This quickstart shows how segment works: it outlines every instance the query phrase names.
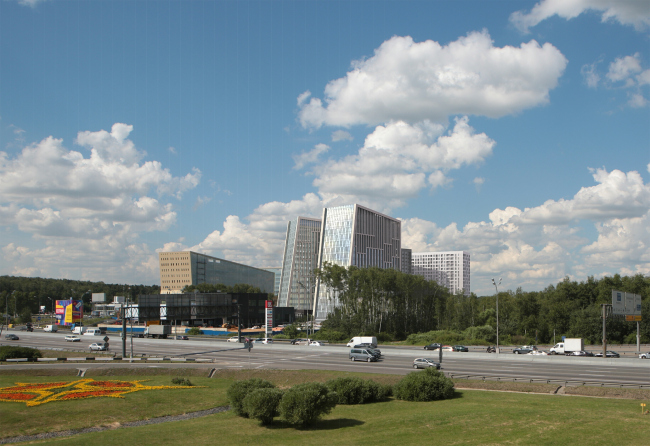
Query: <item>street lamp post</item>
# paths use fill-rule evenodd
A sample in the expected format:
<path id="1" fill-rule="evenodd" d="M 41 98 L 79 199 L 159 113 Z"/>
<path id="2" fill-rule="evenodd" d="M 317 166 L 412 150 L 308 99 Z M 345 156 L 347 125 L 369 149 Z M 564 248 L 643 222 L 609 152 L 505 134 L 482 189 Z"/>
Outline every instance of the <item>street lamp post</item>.
<path id="1" fill-rule="evenodd" d="M 50 317 L 51 315 L 51 322 L 54 315 L 54 303 L 52 299 L 53 298 L 47 297 L 48 300 L 49 298 L 51 305 L 51 312 Z"/>
<path id="2" fill-rule="evenodd" d="M 492 282 L 495 287 L 496 293 L 496 343 L 497 341 L 496 349 L 496 353 L 498 354 L 500 353 L 499 342 L 499 308 L 498 301 L 499 303 L 498 296 L 498 285 L 500 285 L 503 278 L 499 278 L 499 280 L 498 284 L 496 283 L 494 278 L 492 278 Z"/>

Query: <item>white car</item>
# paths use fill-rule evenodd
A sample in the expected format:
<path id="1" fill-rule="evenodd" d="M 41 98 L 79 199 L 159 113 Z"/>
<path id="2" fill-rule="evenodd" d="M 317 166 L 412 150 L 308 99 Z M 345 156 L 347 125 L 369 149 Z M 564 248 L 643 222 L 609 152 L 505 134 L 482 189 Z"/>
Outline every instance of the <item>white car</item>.
<path id="1" fill-rule="evenodd" d="M 238 342 L 239 340 L 237 336 L 233 336 L 233 337 L 228 338 L 227 342 Z"/>
<path id="2" fill-rule="evenodd" d="M 650 352 L 646 352 L 648 353 L 641 353 L 639 356 L 640 359 L 650 359 Z"/>
<path id="3" fill-rule="evenodd" d="M 548 355 L 548 353 L 544 351 L 538 350 L 533 350 L 526 354 L 531 355 Z"/>
<path id="4" fill-rule="evenodd" d="M 323 346 L 323 343 L 319 341 L 313 341 L 309 343 L 309 346 Z"/>
<path id="5" fill-rule="evenodd" d="M 106 349 L 106 348 L 105 344 L 101 343 L 93 343 L 89 345 L 90 351 L 105 351 Z"/>
<path id="6" fill-rule="evenodd" d="M 272 342 L 274 341 L 270 338 L 258 338 L 253 341 L 253 343 L 270 344 L 274 343 Z"/>
<path id="7" fill-rule="evenodd" d="M 65 341 L 68 342 L 80 342 L 81 340 L 82 339 L 78 336 L 74 335 L 66 335 L 65 337 Z"/>

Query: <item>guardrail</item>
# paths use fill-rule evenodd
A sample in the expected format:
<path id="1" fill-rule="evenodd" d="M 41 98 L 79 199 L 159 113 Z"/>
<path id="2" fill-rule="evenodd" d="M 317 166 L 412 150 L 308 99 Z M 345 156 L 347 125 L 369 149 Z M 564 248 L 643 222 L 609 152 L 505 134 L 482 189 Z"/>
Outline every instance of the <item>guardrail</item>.
<path id="1" fill-rule="evenodd" d="M 570 386 L 587 386 L 610 387 L 650 389 L 650 383 L 646 384 L 599 381 L 593 381 L 570 379 L 555 379 L 510 377 L 498 375 L 454 373 L 448 372 L 447 376 L 452 379 L 476 379 L 484 381 L 511 382 L 528 383 L 557 384 L 563 384 L 565 387 Z"/>

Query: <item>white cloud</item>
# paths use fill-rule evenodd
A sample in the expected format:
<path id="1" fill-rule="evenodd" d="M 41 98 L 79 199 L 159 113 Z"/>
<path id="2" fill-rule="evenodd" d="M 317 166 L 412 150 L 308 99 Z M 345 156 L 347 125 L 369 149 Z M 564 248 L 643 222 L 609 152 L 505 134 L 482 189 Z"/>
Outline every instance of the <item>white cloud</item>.
<path id="1" fill-rule="evenodd" d="M 449 184 L 451 180 L 446 176 L 447 172 L 469 165 L 482 163 L 491 153 L 495 143 L 483 133 L 477 135 L 466 117 L 456 119 L 453 129 L 445 135 L 443 125 L 426 122 L 410 125 L 402 121 L 392 122 L 384 126 L 377 126 L 373 132 L 367 136 L 363 146 L 357 154 L 330 161 L 314 167 L 313 172 L 316 176 L 314 183 L 325 201 L 357 202 L 381 210 L 393 209 L 405 204 L 406 199 L 416 196 L 420 191 L 428 186 L 434 188 Z"/>
<path id="2" fill-rule="evenodd" d="M 332 141 L 335 142 L 341 141 L 343 140 L 352 141 L 353 139 L 352 135 L 348 132 L 343 130 L 337 130 L 332 133 Z"/>
<path id="3" fill-rule="evenodd" d="M 498 117 L 519 112 L 548 102 L 549 91 L 555 87 L 568 62 L 558 49 L 547 43 L 541 46 L 534 40 L 516 47 L 494 47 L 488 32 L 472 32 L 445 46 L 430 40 L 417 43 L 410 37 L 394 37 L 384 42 L 370 58 L 354 62 L 352 69 L 345 77 L 329 82 L 325 89 L 325 100 L 313 97 L 308 103 L 306 94 L 301 95 L 298 100 L 300 121 L 304 127 L 318 127 L 325 125 L 345 127 L 360 124 L 376 125 L 396 121 L 414 123 L 422 121 L 445 122 L 449 115 L 468 114 Z"/>
<path id="4" fill-rule="evenodd" d="M 625 81 L 629 81 L 633 74 L 638 73 L 642 71 L 639 59 L 639 53 L 633 54 L 635 55 L 618 58 L 610 64 L 607 76 L 608 79 L 613 82 Z"/>
<path id="5" fill-rule="evenodd" d="M 600 80 L 600 77 L 596 71 L 596 64 L 585 64 L 581 69 L 581 73 L 586 83 L 589 88 L 596 88 Z"/>
<path id="6" fill-rule="evenodd" d="M 294 169 L 298 170 L 303 168 L 306 164 L 313 164 L 317 162 L 321 154 L 325 153 L 331 148 L 327 145 L 322 143 L 316 145 L 312 151 L 300 153 L 302 154 L 293 155 L 294 163 Z"/>
<path id="7" fill-rule="evenodd" d="M 482 186 L 485 182 L 485 179 L 481 177 L 477 177 L 475 178 L 474 178 L 473 182 L 476 188 L 476 190 L 480 192 L 480 190 Z"/>
<path id="8" fill-rule="evenodd" d="M 639 31 L 646 29 L 650 24 L 650 6 L 647 1 L 641 0 L 542 0 L 534 6 L 530 12 L 517 11 L 510 16 L 510 21 L 520 30 L 525 33 L 529 32 L 529 28 L 537 25 L 542 21 L 555 15 L 568 20 L 576 17 L 585 12 L 590 11 L 602 12 L 602 23 L 613 19 L 623 25 L 630 25 Z"/>
<path id="9" fill-rule="evenodd" d="M 47 1 L 48 0 L 18 0 L 19 5 L 28 6 L 32 8 L 35 8 L 37 4 Z"/>
<path id="10" fill-rule="evenodd" d="M 42 275 L 62 277 L 78 276 L 80 268 L 86 278 L 108 277 L 119 272 L 146 271 L 150 278 L 151 253 L 145 245 L 136 241 L 143 232 L 167 230 L 177 219 L 171 203 L 163 201 L 165 195 L 181 198 L 183 193 L 199 184 L 201 173 L 197 169 L 182 177 L 175 177 L 157 161 L 143 161 L 145 153 L 138 150 L 128 138 L 133 126 L 117 123 L 109 131 L 79 132 L 76 142 L 90 152 L 87 159 L 82 153 L 65 148 L 62 140 L 51 137 L 25 147 L 13 158 L 0 151 L 0 223 L 9 231 L 16 230 L 40 241 L 42 248 L 35 249 L 13 242 L 3 247 L 5 255 L 19 256 L 12 272 L 37 271 Z M 150 197 L 150 192 L 156 192 L 157 198 Z"/>

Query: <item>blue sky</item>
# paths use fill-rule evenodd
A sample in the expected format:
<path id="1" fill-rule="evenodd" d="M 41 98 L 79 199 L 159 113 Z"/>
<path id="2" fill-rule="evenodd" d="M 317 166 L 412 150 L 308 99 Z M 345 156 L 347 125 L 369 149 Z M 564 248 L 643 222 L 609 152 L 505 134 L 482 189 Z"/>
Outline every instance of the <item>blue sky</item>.
<path id="1" fill-rule="evenodd" d="M 491 277 L 502 277 L 505 289 L 539 290 L 568 276 L 576 280 L 615 274 L 650 274 L 650 3 L 614 0 L 462 1 L 98 1 L 0 0 L 0 274 L 158 284 L 157 251 L 189 249 L 256 266 L 280 266 L 287 221 L 299 215 L 320 217 L 323 206 L 359 203 L 403 220 L 403 245 L 416 251 L 465 250 L 472 255 L 472 292 L 491 294 Z"/>

